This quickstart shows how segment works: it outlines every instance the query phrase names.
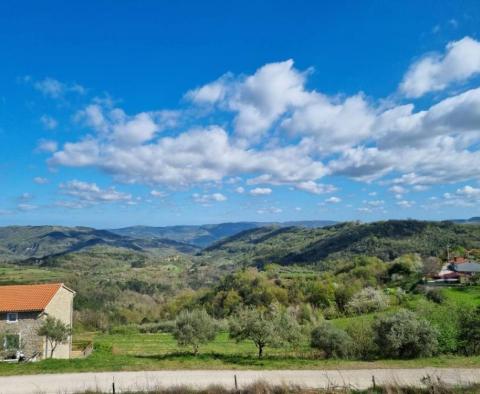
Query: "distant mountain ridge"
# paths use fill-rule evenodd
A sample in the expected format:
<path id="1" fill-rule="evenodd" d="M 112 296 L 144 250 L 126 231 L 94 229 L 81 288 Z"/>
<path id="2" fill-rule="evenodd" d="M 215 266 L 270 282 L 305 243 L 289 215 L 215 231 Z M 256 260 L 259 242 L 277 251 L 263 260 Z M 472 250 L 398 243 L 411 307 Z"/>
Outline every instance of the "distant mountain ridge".
<path id="1" fill-rule="evenodd" d="M 164 238 L 194 245 L 203 248 L 208 246 L 222 239 L 236 234 L 243 231 L 268 226 L 289 227 L 293 226 L 297 227 L 314 228 L 323 227 L 335 224 L 335 221 L 323 220 L 313 220 L 309 221 L 270 222 L 238 222 L 214 224 L 196 225 L 184 225 L 159 227 L 147 226 L 133 226 L 116 229 L 109 229 L 110 232 L 120 235 L 135 238 Z"/>
<path id="2" fill-rule="evenodd" d="M 194 246 L 168 239 L 136 239 L 120 235 L 107 231 L 84 227 L 42 226 L 10 226 L 8 227 L 0 227 L 0 261 L 13 260 L 20 260 L 32 258 L 42 258 L 47 256 L 58 255 L 85 250 L 97 246 L 105 246 L 115 248 L 123 248 L 138 252 L 147 252 L 156 254 L 175 253 L 194 253 L 199 250 Z"/>

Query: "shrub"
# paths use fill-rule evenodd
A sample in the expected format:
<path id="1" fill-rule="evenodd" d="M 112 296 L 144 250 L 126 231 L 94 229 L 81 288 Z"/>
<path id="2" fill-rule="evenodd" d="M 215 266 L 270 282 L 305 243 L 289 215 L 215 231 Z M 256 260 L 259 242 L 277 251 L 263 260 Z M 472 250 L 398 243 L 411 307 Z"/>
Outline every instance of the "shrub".
<path id="1" fill-rule="evenodd" d="M 350 354 L 350 350 L 352 345 L 352 341 L 349 335 L 343 330 L 337 328 L 328 322 L 324 322 L 313 329 L 311 333 L 311 347 L 323 351 L 326 358 L 341 358 L 346 357 Z"/>
<path id="2" fill-rule="evenodd" d="M 430 356 L 437 352 L 438 347 L 437 332 L 426 320 L 420 319 L 412 312 L 405 310 L 401 310 L 393 314 L 379 317 L 373 324 L 374 340 L 378 348 L 381 355 L 387 358 L 411 358 L 423 356 Z"/>
<path id="3" fill-rule="evenodd" d="M 442 289 L 436 288 L 426 288 L 425 291 L 425 295 L 427 299 L 438 304 L 444 303 L 445 299 L 445 295 Z"/>
<path id="4" fill-rule="evenodd" d="M 200 344 L 206 343 L 213 340 L 216 337 L 217 329 L 214 319 L 209 316 L 205 310 L 201 309 L 196 310 L 190 311 L 185 310 L 180 313 L 175 322 L 176 327 L 173 333 L 174 337 L 180 346 L 192 346 L 193 352 L 196 356 L 198 352 Z"/>
<path id="5" fill-rule="evenodd" d="M 463 315 L 461 319 L 460 329 L 459 336 L 459 341 L 460 347 L 466 355 L 480 355 L 480 306 L 475 309 L 471 310 L 467 310 Z"/>
<path id="6" fill-rule="evenodd" d="M 374 341 L 374 335 L 372 326 L 371 322 L 364 319 L 355 319 L 346 329 L 347 334 L 352 338 L 352 347 L 351 354 L 356 358 L 363 360 L 369 360 L 375 357 L 378 352 L 378 350 Z"/>
<path id="7" fill-rule="evenodd" d="M 346 309 L 350 314 L 361 314 L 380 311 L 385 309 L 388 307 L 389 303 L 388 297 L 381 291 L 370 287 L 368 287 L 355 294 L 352 298 L 347 304 Z"/>

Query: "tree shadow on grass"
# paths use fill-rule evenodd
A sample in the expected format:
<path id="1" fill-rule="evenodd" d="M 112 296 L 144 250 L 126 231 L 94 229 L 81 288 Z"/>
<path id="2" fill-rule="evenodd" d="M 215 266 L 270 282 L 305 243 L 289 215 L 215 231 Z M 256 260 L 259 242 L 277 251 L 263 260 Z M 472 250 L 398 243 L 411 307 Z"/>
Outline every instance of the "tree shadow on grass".
<path id="1" fill-rule="evenodd" d="M 208 365 L 208 362 L 215 361 L 220 361 L 225 364 L 244 366 L 265 366 L 277 362 L 297 364 L 304 362 L 312 362 L 312 359 L 307 359 L 290 356 L 265 356 L 261 358 L 249 355 L 228 354 L 214 353 L 216 352 L 201 353 L 194 355 L 188 352 L 175 352 L 171 353 L 158 355 L 136 355 L 133 357 L 140 359 L 146 359 L 158 361 L 178 361 L 182 362 L 191 361 L 195 363 Z"/>

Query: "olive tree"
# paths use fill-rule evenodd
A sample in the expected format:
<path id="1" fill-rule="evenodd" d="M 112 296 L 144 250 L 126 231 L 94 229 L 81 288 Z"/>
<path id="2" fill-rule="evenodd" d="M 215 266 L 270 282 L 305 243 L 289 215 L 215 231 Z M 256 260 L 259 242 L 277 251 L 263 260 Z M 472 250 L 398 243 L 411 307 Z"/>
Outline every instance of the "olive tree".
<path id="1" fill-rule="evenodd" d="M 230 337 L 238 341 L 246 340 L 250 340 L 254 343 L 258 350 L 258 356 L 260 359 L 263 355 L 264 348 L 271 345 L 275 345 L 277 340 L 275 323 L 271 315 L 267 312 L 252 308 L 240 310 L 234 318 L 230 320 L 229 329 L 229 333 Z"/>
<path id="2" fill-rule="evenodd" d="M 259 359 L 263 356 L 264 349 L 268 346 L 274 346 L 287 345 L 298 346 L 302 339 L 303 335 L 300 326 L 292 315 L 286 312 L 279 312 L 274 310 L 266 311 L 254 308 L 241 309 L 230 321 L 229 328 L 230 337 L 238 341 L 247 340 L 251 340 L 257 348 Z"/>
<path id="3" fill-rule="evenodd" d="M 218 330 L 215 320 L 209 316 L 207 312 L 203 309 L 197 309 L 192 311 L 184 310 L 178 316 L 175 321 L 175 328 L 173 334 L 179 346 L 192 346 L 194 355 L 198 353 L 200 345 L 214 340 Z"/>
<path id="4" fill-rule="evenodd" d="M 71 334 L 71 330 L 70 326 L 64 323 L 60 320 L 49 315 L 37 331 L 37 335 L 45 337 L 50 346 L 50 358 L 52 358 L 55 351 L 59 344 L 67 343 L 69 337 Z"/>
<path id="5" fill-rule="evenodd" d="M 418 317 L 415 313 L 405 310 L 401 310 L 393 314 L 379 317 L 373 324 L 374 340 L 382 356 L 394 358 L 411 358 L 423 356 L 430 356 L 437 352 L 438 347 L 437 330 L 427 321 Z"/>

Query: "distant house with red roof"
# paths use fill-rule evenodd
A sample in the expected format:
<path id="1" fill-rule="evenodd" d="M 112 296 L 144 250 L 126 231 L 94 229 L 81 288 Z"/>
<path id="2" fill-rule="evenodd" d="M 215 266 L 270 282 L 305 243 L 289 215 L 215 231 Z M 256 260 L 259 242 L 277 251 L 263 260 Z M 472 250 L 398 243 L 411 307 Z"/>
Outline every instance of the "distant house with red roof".
<path id="1" fill-rule="evenodd" d="M 37 331 L 47 316 L 51 316 L 72 327 L 73 313 L 73 300 L 75 292 L 61 283 L 51 284 L 23 285 L 0 286 L 0 332 L 3 338 L 3 343 L 0 343 L 0 348 L 5 353 L 13 349 L 20 350 L 28 358 L 46 358 L 50 353 L 49 344 L 46 338 L 38 336 Z M 67 343 L 58 345 L 53 354 L 53 358 L 70 358 L 71 352 L 71 337 Z"/>

